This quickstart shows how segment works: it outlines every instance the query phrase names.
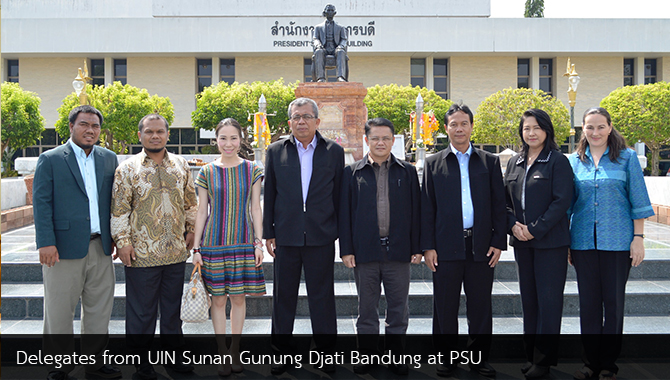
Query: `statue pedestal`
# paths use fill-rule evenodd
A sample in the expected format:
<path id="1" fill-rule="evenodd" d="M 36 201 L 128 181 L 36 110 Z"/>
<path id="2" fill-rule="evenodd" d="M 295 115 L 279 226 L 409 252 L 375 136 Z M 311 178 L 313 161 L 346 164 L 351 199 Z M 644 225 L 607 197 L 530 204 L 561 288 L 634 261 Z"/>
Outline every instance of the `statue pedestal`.
<path id="1" fill-rule="evenodd" d="M 305 97 L 315 100 L 319 107 L 319 117 L 321 121 L 318 129 L 323 136 L 333 140 L 352 153 L 355 160 L 360 160 L 363 156 L 363 144 L 364 128 L 368 113 L 363 100 L 367 93 L 367 89 L 359 82 L 320 82 L 299 83 L 295 91 L 296 98 Z"/>

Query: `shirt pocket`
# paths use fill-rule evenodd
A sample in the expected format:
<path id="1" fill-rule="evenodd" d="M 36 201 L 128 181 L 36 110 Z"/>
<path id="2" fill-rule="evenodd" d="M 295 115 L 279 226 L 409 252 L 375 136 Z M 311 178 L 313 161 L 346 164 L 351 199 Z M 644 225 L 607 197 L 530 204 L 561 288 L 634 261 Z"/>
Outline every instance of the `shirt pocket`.
<path id="1" fill-rule="evenodd" d="M 69 230 L 70 228 L 70 221 L 68 220 L 54 220 L 54 230 Z"/>

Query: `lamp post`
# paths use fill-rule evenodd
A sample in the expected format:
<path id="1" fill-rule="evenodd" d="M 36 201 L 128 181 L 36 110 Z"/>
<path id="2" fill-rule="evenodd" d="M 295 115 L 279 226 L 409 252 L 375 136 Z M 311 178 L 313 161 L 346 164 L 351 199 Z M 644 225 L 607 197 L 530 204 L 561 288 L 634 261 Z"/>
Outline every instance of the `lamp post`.
<path id="1" fill-rule="evenodd" d="M 420 183 L 422 180 L 423 172 L 424 168 L 426 151 L 424 143 L 421 137 L 422 127 L 423 113 L 424 103 L 423 99 L 419 93 L 416 99 L 415 135 L 416 147 L 416 166 L 418 177 Z"/>
<path id="2" fill-rule="evenodd" d="M 258 102 L 261 121 L 260 125 L 256 125 L 257 130 L 256 130 L 258 138 L 257 146 L 253 148 L 254 152 L 255 163 L 262 169 L 264 169 L 264 165 L 263 163 L 264 159 L 265 147 L 263 123 L 263 119 L 266 119 L 267 102 L 263 94 L 262 94 Z M 256 122 L 256 120 L 253 121 Z"/>
<path id="3" fill-rule="evenodd" d="M 569 152 L 572 153 L 575 149 L 575 134 L 574 109 L 576 102 L 577 89 L 581 79 L 577 73 L 575 69 L 575 65 L 570 63 L 572 59 L 568 58 L 567 62 L 567 66 L 566 73 L 562 75 L 568 77 L 568 85 L 569 83 L 568 93 L 570 109 L 570 147 Z"/>
<path id="4" fill-rule="evenodd" d="M 87 63 L 84 59 L 84 71 L 80 68 L 78 68 L 78 73 L 77 77 L 73 80 L 72 85 L 75 91 L 75 92 L 79 99 L 80 105 L 84 105 L 88 104 L 88 96 L 86 92 L 86 86 L 88 82 L 93 78 L 88 77 L 88 72 Z"/>

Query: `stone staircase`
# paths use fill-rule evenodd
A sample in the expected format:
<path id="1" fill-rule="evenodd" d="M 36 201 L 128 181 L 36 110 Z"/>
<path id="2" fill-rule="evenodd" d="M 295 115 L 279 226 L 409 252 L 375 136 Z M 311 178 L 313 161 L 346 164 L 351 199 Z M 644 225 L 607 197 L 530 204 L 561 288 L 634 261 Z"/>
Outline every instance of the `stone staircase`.
<path id="1" fill-rule="evenodd" d="M 43 294 L 42 275 L 34 240 L 34 226 L 27 226 L 3 234 L 2 255 L 2 322 L 1 333 L 6 334 L 40 334 L 42 329 L 43 307 Z M 627 288 L 625 333 L 670 333 L 670 227 L 652 222 L 646 222 L 646 259 L 640 267 L 632 268 Z M 494 334 L 517 334 L 522 332 L 522 308 L 512 248 L 504 253 L 496 269 L 493 292 Z M 432 274 L 424 264 L 412 266 L 409 303 L 410 313 L 409 333 L 428 334 L 432 333 Z M 355 334 L 355 320 L 357 313 L 357 298 L 352 269 L 346 268 L 338 258 L 335 264 L 335 290 L 339 332 L 346 334 Z M 273 271 L 272 259 L 267 255 L 263 265 L 267 286 L 267 296 L 247 297 L 247 320 L 244 333 L 269 333 L 272 307 Z M 579 334 L 579 303 L 574 269 L 570 266 L 564 294 L 563 333 Z M 123 333 L 125 312 L 125 281 L 123 266 L 117 260 L 115 298 L 110 333 Z M 311 333 L 306 290 L 303 282 L 300 286 L 295 333 Z M 185 333 L 213 333 L 210 323 L 197 324 L 184 324 Z M 460 332 L 467 333 L 467 323 L 465 319 L 465 297 L 462 293 L 459 313 L 461 317 Z M 385 300 L 382 295 L 380 317 L 383 323 Z M 193 266 L 189 262 L 185 276 L 185 282 Z M 77 310 L 75 328 L 79 328 Z"/>

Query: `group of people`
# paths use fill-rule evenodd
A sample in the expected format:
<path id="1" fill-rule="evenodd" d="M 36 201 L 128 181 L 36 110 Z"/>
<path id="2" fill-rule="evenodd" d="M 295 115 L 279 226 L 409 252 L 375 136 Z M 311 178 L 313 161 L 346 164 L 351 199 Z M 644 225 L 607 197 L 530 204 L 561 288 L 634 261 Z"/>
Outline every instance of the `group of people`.
<path id="1" fill-rule="evenodd" d="M 255 163 L 240 158 L 243 131 L 236 119 L 223 119 L 214 130 L 220 157 L 203 167 L 194 181 L 187 161 L 166 151 L 170 125 L 160 114 L 145 115 L 137 129 L 143 151 L 118 164 L 115 154 L 96 145 L 103 120 L 101 113 L 91 106 L 79 106 L 70 112 L 70 141 L 39 156 L 33 194 L 37 245 L 43 269 L 45 294 L 44 327 L 46 353 L 72 352 L 73 341 L 47 339 L 54 334 L 72 334 L 75 308 L 81 298 L 82 352 L 100 357 L 104 350 L 113 303 L 115 277 L 112 259 L 117 257 L 125 264 L 127 345 L 141 359 L 136 372 L 141 379 L 157 379 L 156 372 L 146 358 L 153 341 L 159 307 L 162 346 L 182 351 L 184 342 L 179 314 L 186 261 L 193 249 L 193 264 L 202 266 L 204 282 L 212 300 L 211 315 L 220 355 L 231 354 L 233 362 L 219 366 L 221 377 L 245 370 L 239 360 L 239 348 L 246 312 L 245 297 L 266 294 L 262 265 L 265 249 L 274 259 L 272 330 L 273 351 L 280 354 L 293 353 L 292 339 L 301 275 L 303 271 L 316 351 L 335 353 L 337 326 L 334 286 L 335 242 L 338 238 L 343 265 L 353 270 L 358 296 L 358 349 L 366 355 L 388 350 L 393 354 L 403 354 L 409 318 L 410 265 L 424 261 L 433 274 L 433 328 L 435 348 L 444 354 L 457 349 L 459 300 L 464 287 L 469 329 L 468 350 L 481 352 L 481 361 L 470 368 L 489 378 L 497 373 L 488 360 L 492 330 L 492 291 L 494 269 L 509 239 L 517 263 L 524 318 L 524 340 L 528 362 L 521 369 L 527 378 L 543 377 L 557 364 L 564 289 L 568 262 L 573 263 L 577 273 L 585 363 L 573 376 L 577 379 L 614 379 L 621 341 L 625 287 L 630 267 L 639 265 L 644 257 L 644 219 L 653 215 L 638 159 L 612 125 L 608 112 L 600 107 L 585 112 L 578 150 L 567 159 L 558 149 L 551 120 L 543 110 L 531 109 L 524 113 L 518 126 L 524 149 L 508 163 L 504 178 L 498 156 L 472 146 L 473 113 L 467 106 L 454 104 L 444 116 L 450 146 L 426 160 L 421 187 L 415 166 L 392 155 L 395 128 L 387 118 L 373 118 L 365 123 L 365 141 L 370 150 L 362 159 L 345 168 L 343 147 L 319 134 L 319 110 L 315 101 L 299 97 L 287 107 L 291 136 L 269 145 L 264 173 Z M 106 378 L 121 378 L 120 369 L 98 360 L 85 371 Z M 383 288 L 387 304 L 384 343 L 380 345 L 379 302 Z M 72 367 L 51 368 L 47 379 L 66 379 Z M 458 364 L 446 362 L 437 366 L 438 376 L 452 376 Z M 186 374 L 195 368 L 178 360 L 166 367 Z M 226 302 L 230 299 L 231 344 L 226 341 Z M 397 376 L 409 373 L 405 363 L 388 365 Z M 289 363 L 275 363 L 271 374 L 280 374 L 289 369 Z M 362 375 L 370 370 L 370 364 L 356 364 L 353 371 Z M 326 373 L 335 372 L 335 364 L 321 363 L 318 368 Z M 261 184 L 264 178 L 264 196 L 261 208 Z"/>

